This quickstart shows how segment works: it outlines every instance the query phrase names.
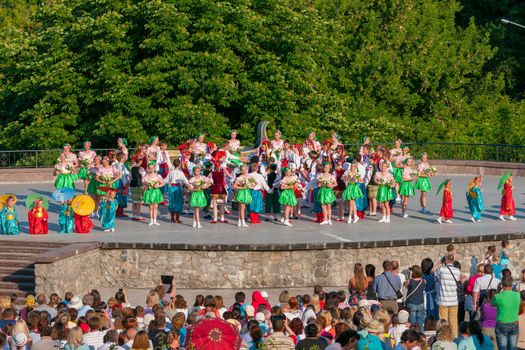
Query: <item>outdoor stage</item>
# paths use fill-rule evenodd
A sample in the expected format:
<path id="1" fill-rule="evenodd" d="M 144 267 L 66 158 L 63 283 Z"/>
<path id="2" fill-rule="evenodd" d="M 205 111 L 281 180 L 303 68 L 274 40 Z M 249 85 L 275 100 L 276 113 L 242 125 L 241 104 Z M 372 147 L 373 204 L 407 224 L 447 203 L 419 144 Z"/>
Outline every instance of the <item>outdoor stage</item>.
<path id="1" fill-rule="evenodd" d="M 435 188 L 445 178 L 439 175 L 432 179 L 434 188 L 428 196 L 428 208 L 432 211 L 431 215 L 419 213 L 419 191 L 409 202 L 409 219 L 400 218 L 400 206 L 396 206 L 391 224 L 376 223 L 381 217 L 379 208 L 377 217 L 368 217 L 356 224 L 335 222 L 336 215 L 334 211 L 333 226 L 321 226 L 312 222 L 311 208 L 304 208 L 302 221 L 293 221 L 293 227 L 286 227 L 278 222 L 265 222 L 245 228 L 238 228 L 236 217 L 228 216 L 229 223 L 212 225 L 208 220 L 203 220 L 203 229 L 191 228 L 192 216 L 182 215 L 183 224 L 170 224 L 167 206 L 160 206 L 160 226 L 148 226 L 146 222 L 136 222 L 128 218 L 116 219 L 116 232 L 112 233 L 104 232 L 98 226 L 90 234 L 58 234 L 58 205 L 50 197 L 54 189 L 52 183 L 18 184 L 2 184 L 0 193 L 9 192 L 18 195 L 17 209 L 23 233 L 18 236 L 2 236 L 2 239 L 41 241 L 120 243 L 164 243 L 213 246 L 220 245 L 227 249 L 227 246 L 244 245 L 262 245 L 316 244 L 350 242 L 371 242 L 414 239 L 445 238 L 514 233 L 525 233 L 525 185 L 521 178 L 516 178 L 514 194 L 516 203 L 518 221 L 513 222 L 509 221 L 503 222 L 499 220 L 499 206 L 501 195 L 497 188 L 498 177 L 488 176 L 484 178 L 483 193 L 486 208 L 480 223 L 471 223 L 465 196 L 466 188 L 473 176 L 456 175 L 451 176 L 453 187 L 455 217 L 452 224 L 437 224 L 436 220 L 440 209 L 442 195 L 435 196 Z M 25 195 L 37 192 L 50 198 L 49 235 L 27 235 L 27 209 L 23 206 Z M 147 207 L 143 206 L 142 213 L 144 217 L 148 217 Z M 93 219 L 94 225 L 99 226 L 98 220 Z M 129 204 L 126 214 L 132 208 Z M 77 182 L 77 187 L 81 186 L 82 182 Z"/>

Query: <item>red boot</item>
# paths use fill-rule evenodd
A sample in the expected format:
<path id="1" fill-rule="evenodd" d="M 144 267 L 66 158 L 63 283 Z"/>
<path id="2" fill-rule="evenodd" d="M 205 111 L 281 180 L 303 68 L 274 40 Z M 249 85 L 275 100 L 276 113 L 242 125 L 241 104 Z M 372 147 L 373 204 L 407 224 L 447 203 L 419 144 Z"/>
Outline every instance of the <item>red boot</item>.
<path id="1" fill-rule="evenodd" d="M 175 213 L 171 212 L 170 215 L 171 213 L 171 223 L 175 223 Z"/>
<path id="2" fill-rule="evenodd" d="M 251 222 L 254 224 L 259 224 L 261 223 L 259 218 L 259 214 L 257 213 L 253 213 L 253 217 Z"/>
<path id="3" fill-rule="evenodd" d="M 181 223 L 180 216 L 180 215 L 181 214 L 177 213 L 174 215 L 176 216 L 175 219 L 176 223 Z"/>
<path id="4" fill-rule="evenodd" d="M 316 213 L 316 218 L 315 223 L 321 223 L 323 220 L 323 214 L 321 213 Z"/>
<path id="5" fill-rule="evenodd" d="M 116 217 L 125 217 L 124 210 L 124 208 L 120 206 L 118 206 L 117 209 L 116 213 Z"/>
<path id="6" fill-rule="evenodd" d="M 364 219 L 365 217 L 365 212 L 363 211 L 357 211 L 357 215 L 360 219 Z"/>
<path id="7" fill-rule="evenodd" d="M 250 223 L 254 223 L 254 214 L 253 212 L 249 212 Z"/>

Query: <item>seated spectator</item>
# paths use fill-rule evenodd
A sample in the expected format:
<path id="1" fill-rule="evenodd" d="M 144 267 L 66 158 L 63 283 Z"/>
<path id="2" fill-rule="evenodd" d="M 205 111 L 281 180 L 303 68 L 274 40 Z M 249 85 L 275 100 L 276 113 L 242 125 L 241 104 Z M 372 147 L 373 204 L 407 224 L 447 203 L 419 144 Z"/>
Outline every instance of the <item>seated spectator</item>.
<path id="1" fill-rule="evenodd" d="M 326 341 L 318 336 L 319 330 L 315 323 L 311 323 L 306 326 L 304 330 L 305 336 L 306 338 L 298 342 L 295 348 L 297 350 L 306 350 L 317 349 L 321 350 L 325 349 L 328 345 Z"/>
<path id="2" fill-rule="evenodd" d="M 401 339 L 400 343 L 396 346 L 395 350 L 411 350 L 420 346 L 420 336 L 418 332 L 412 329 L 408 329 L 401 335 Z"/>
<path id="3" fill-rule="evenodd" d="M 89 327 L 89 332 L 83 335 L 83 342 L 97 350 L 100 347 L 104 344 L 104 338 L 105 332 L 101 331 L 101 323 L 100 316 L 94 315 L 89 318 L 87 323 Z"/>
<path id="4" fill-rule="evenodd" d="M 457 346 L 454 342 L 451 326 L 447 324 L 448 325 L 443 325 L 437 333 L 436 337 L 436 341 L 432 345 L 432 350 L 457 350 Z"/>
<path id="5" fill-rule="evenodd" d="M 31 347 L 31 350 L 48 350 L 57 349 L 61 347 L 61 343 L 57 340 L 53 340 L 52 336 L 53 332 L 53 328 L 48 326 L 44 327 L 40 330 L 40 340 L 36 342 L 35 341 Z"/>
<path id="6" fill-rule="evenodd" d="M 134 339 L 133 344 L 131 348 L 133 350 L 149 350 L 150 348 L 150 343 L 148 335 L 145 331 L 139 331 L 136 335 Z M 164 349 L 161 347 L 157 348 L 160 349 Z"/>
<path id="7" fill-rule="evenodd" d="M 121 348 L 118 345 L 118 335 L 119 335 L 118 331 L 114 330 L 108 330 L 104 336 L 103 341 L 103 345 L 96 349 L 99 350 L 117 350 Z"/>

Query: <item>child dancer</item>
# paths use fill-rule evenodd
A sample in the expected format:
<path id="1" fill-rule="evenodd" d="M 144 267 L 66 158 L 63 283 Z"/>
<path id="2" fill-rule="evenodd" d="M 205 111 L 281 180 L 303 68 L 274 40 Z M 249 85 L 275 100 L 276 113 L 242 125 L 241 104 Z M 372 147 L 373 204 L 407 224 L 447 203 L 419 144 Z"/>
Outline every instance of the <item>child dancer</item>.
<path id="1" fill-rule="evenodd" d="M 126 158 L 123 152 L 118 152 L 116 155 L 117 162 L 113 166 L 117 168 L 120 174 L 120 178 L 116 182 L 117 196 L 117 200 L 118 206 L 116 214 L 117 217 L 128 217 L 124 213 L 124 209 L 127 208 L 127 204 L 128 200 L 127 195 L 130 179 L 130 173 L 128 169 L 125 164 Z"/>
<path id="2" fill-rule="evenodd" d="M 258 163 L 252 163 L 251 168 L 252 172 L 250 173 L 250 177 L 254 179 L 255 182 L 253 186 L 250 190 L 250 192 L 252 199 L 251 203 L 249 204 L 249 208 L 250 222 L 253 224 L 257 224 L 261 223 L 258 215 L 262 212 L 263 208 L 263 191 L 267 192 L 270 190 L 263 176 L 259 173 L 258 168 Z"/>
<path id="3" fill-rule="evenodd" d="M 284 208 L 284 216 L 281 220 L 282 223 L 287 226 L 292 226 L 289 220 L 293 210 L 293 207 L 297 205 L 297 200 L 294 192 L 295 186 L 299 185 L 299 180 L 294 176 L 289 168 L 284 168 L 282 172 L 283 173 L 283 177 L 280 182 L 280 186 L 281 192 L 279 198 L 279 202 Z"/>
<path id="4" fill-rule="evenodd" d="M 395 185 L 395 180 L 393 176 L 389 170 L 389 162 L 385 160 L 381 164 L 381 172 L 376 173 L 375 177 L 375 181 L 379 186 L 378 191 L 376 197 L 378 202 L 381 203 L 383 216 L 379 222 L 390 223 L 390 202 L 394 196 L 392 189 Z"/>
<path id="5" fill-rule="evenodd" d="M 180 218 L 180 213 L 182 213 L 183 207 L 183 187 L 189 187 L 189 183 L 185 175 L 180 169 L 180 164 L 181 162 L 179 158 L 173 160 L 173 167 L 170 171 L 167 178 L 167 182 L 170 186 L 169 195 L 169 209 L 172 223 L 181 223 Z"/>
<path id="6" fill-rule="evenodd" d="M 100 167 L 96 176 L 96 180 L 101 184 L 101 187 L 97 188 L 97 194 L 100 196 L 106 196 L 106 192 L 102 191 L 100 188 L 110 187 L 116 189 L 117 187 L 116 183 L 121 177 L 119 170 L 115 167 L 111 165 L 109 156 L 102 159 L 102 166 Z M 98 217 L 98 212 L 96 214 Z"/>
<path id="7" fill-rule="evenodd" d="M 432 185 L 428 177 L 435 175 L 436 168 L 430 166 L 427 160 L 427 152 L 422 152 L 419 157 L 420 161 L 418 168 L 418 178 L 413 188 L 420 190 L 421 194 L 420 200 L 421 208 L 421 213 L 431 213 L 426 208 L 427 196 L 427 192 L 432 189 Z"/>
<path id="8" fill-rule="evenodd" d="M 412 183 L 414 175 L 417 175 L 417 173 L 413 171 L 412 167 L 413 163 L 413 158 L 408 158 L 403 162 L 405 163 L 402 175 L 402 183 L 399 190 L 399 193 L 402 197 L 402 210 L 403 218 L 408 218 L 407 209 L 409 198 L 415 196 L 414 188 Z"/>
<path id="9" fill-rule="evenodd" d="M 78 160 L 81 167 L 78 173 L 78 178 L 82 179 L 84 183 L 84 194 L 88 194 L 88 186 L 90 181 L 89 170 L 93 163 L 96 156 L 95 152 L 91 150 L 91 142 L 87 139 L 84 143 L 84 149 L 78 153 Z"/>
<path id="10" fill-rule="evenodd" d="M 332 216 L 331 207 L 332 203 L 336 200 L 333 188 L 336 184 L 336 180 L 334 176 L 330 173 L 331 166 L 328 162 L 324 164 L 323 173 L 318 177 L 319 191 L 317 196 L 318 200 L 321 205 L 323 213 L 323 221 L 319 224 L 324 225 L 332 225 L 331 216 Z"/>
<path id="11" fill-rule="evenodd" d="M 33 207 L 28 211 L 29 233 L 32 234 L 48 234 L 48 211 L 44 208 L 43 204 L 44 204 L 42 199 L 39 198 L 34 201 Z"/>
<path id="12" fill-rule="evenodd" d="M 277 222 L 277 215 L 281 212 L 279 197 L 280 199 L 279 192 L 280 182 L 281 180 L 277 173 L 277 164 L 270 164 L 270 171 L 267 175 L 267 183 L 270 189 L 265 198 L 265 212 L 268 216 L 266 220 L 270 220 L 269 215 L 273 213 L 273 220 Z"/>
<path id="13" fill-rule="evenodd" d="M 119 137 L 117 140 L 118 150 L 116 151 L 120 152 L 124 154 L 124 161 L 127 161 L 129 158 L 129 153 L 127 148 L 128 142 L 126 138 Z"/>
<path id="14" fill-rule="evenodd" d="M 211 187 L 211 181 L 206 177 L 201 175 L 201 170 L 200 166 L 195 166 L 193 169 L 194 177 L 191 178 L 189 182 L 191 194 L 189 202 L 190 205 L 193 209 L 193 228 L 202 228 L 200 221 L 200 209 L 206 207 L 208 203 L 204 193 L 204 189 Z"/>
<path id="15" fill-rule="evenodd" d="M 394 163 L 394 175 L 396 182 L 396 190 L 397 202 L 401 202 L 402 200 L 401 196 L 399 192 L 400 187 L 403 181 L 403 175 L 404 163 L 407 158 L 410 158 L 409 149 L 408 145 L 402 145 L 400 154 L 396 149 L 395 153 L 396 155 Z M 397 142 L 396 145 L 397 148 Z"/>
<path id="16" fill-rule="evenodd" d="M 75 232 L 78 233 L 85 234 L 89 233 L 92 228 L 94 228 L 94 226 L 88 215 L 80 215 L 74 212 Z"/>
<path id="17" fill-rule="evenodd" d="M 168 192 L 167 182 L 166 179 L 169 173 L 169 171 L 173 166 L 170 159 L 169 154 L 167 150 L 168 145 L 165 141 L 161 141 L 159 145 L 160 145 L 160 149 L 157 154 L 156 163 L 156 169 L 159 174 L 162 177 L 166 184 L 162 189 L 161 187 L 161 192 L 164 194 Z M 162 205 L 166 204 L 163 200 Z"/>
<path id="18" fill-rule="evenodd" d="M 70 206 L 70 201 L 62 201 L 59 210 L 59 221 L 60 229 L 59 233 L 62 234 L 68 234 L 73 232 L 74 226 L 74 217 L 73 212 Z"/>
<path id="19" fill-rule="evenodd" d="M 214 152 L 213 161 L 214 168 L 211 173 L 212 184 L 210 188 L 210 197 L 213 210 L 213 217 L 211 223 L 215 225 L 218 221 L 218 212 L 220 211 L 220 223 L 226 223 L 225 216 L 225 210 L 227 198 L 226 179 L 228 175 L 226 166 L 222 167 L 226 158 L 226 151 L 219 150 Z M 232 132 L 232 138 L 237 134 Z"/>
<path id="20" fill-rule="evenodd" d="M 466 195 L 467 201 L 471 215 L 471 221 L 476 223 L 481 221 L 481 213 L 484 209 L 484 203 L 482 195 L 482 191 L 481 187 L 482 183 L 482 177 L 475 177 L 470 183 Z"/>
<path id="21" fill-rule="evenodd" d="M 450 179 L 446 179 L 443 184 L 440 185 L 438 189 L 438 194 L 440 188 L 444 185 L 443 199 L 439 217 L 437 220 L 439 224 L 442 224 L 442 220 L 444 219 L 446 223 L 452 223 L 451 219 L 453 216 L 452 193 L 452 187 Z"/>
<path id="22" fill-rule="evenodd" d="M 145 189 L 143 196 L 143 202 L 149 205 L 150 221 L 149 226 L 156 225 L 156 226 L 161 225 L 157 222 L 158 210 L 158 204 L 162 202 L 163 200 L 162 194 L 160 189 L 164 184 L 162 177 L 156 173 L 155 168 L 155 161 L 150 161 L 148 165 L 148 174 L 142 178 L 142 182 Z"/>
<path id="23" fill-rule="evenodd" d="M 8 196 L 6 200 L 6 205 L 4 209 L 0 213 L 0 219 L 1 233 L 5 235 L 16 235 L 20 234 L 20 229 L 19 225 L 17 212 L 14 206 L 16 202 L 16 197 L 12 196 Z"/>
<path id="24" fill-rule="evenodd" d="M 98 215 L 104 232 L 115 232 L 115 218 L 119 205 L 118 200 L 115 199 L 117 194 L 119 191 L 115 189 L 110 188 L 107 192 L 107 196 L 101 201 Z"/>
<path id="25" fill-rule="evenodd" d="M 357 223 L 359 220 L 359 216 L 357 215 L 356 200 L 362 198 L 363 194 L 359 185 L 362 180 L 361 176 L 358 169 L 356 162 L 352 162 L 349 169 L 343 174 L 342 179 L 346 184 L 346 188 L 342 195 L 343 200 L 348 203 L 349 210 L 349 214 L 347 222 L 348 224 L 352 223 Z M 354 218 L 352 222 L 352 217 Z"/>
<path id="26" fill-rule="evenodd" d="M 100 198 L 98 194 L 98 187 L 101 185 L 97 178 L 98 173 L 101 166 L 101 161 L 102 159 L 100 155 L 95 156 L 93 164 L 89 167 L 88 171 L 88 175 L 90 179 L 87 191 L 90 197 L 94 200 L 95 204 L 95 211 L 91 214 L 93 218 L 98 211 L 99 203 L 100 202 Z"/>
<path id="27" fill-rule="evenodd" d="M 513 189 L 512 182 L 513 178 L 509 174 L 503 187 L 502 194 L 501 204 L 500 209 L 500 220 L 505 221 L 505 216 L 508 216 L 508 219 L 515 222 L 516 218 L 514 217 L 515 213 L 515 203 L 513 197 Z"/>
<path id="28" fill-rule="evenodd" d="M 64 153 L 60 154 L 59 162 L 55 166 L 54 170 L 54 174 L 56 177 L 54 185 L 56 189 L 69 188 L 74 189 L 75 185 L 74 183 L 78 178 L 76 174 L 73 173 L 75 169 L 73 164 L 69 161 Z"/>
<path id="29" fill-rule="evenodd" d="M 250 187 L 253 187 L 255 181 L 251 180 L 251 177 L 248 173 L 248 169 L 247 165 L 243 164 L 240 169 L 241 171 L 241 175 L 237 177 L 234 183 L 234 188 L 237 192 L 235 196 L 235 201 L 239 203 L 239 216 L 238 227 L 249 227 L 245 222 L 245 216 L 246 206 L 250 204 L 252 200 L 250 189 Z"/>
<path id="30" fill-rule="evenodd" d="M 144 170 L 141 166 L 141 161 L 135 158 L 133 160 L 133 164 L 130 171 L 131 177 L 130 184 L 130 188 L 132 203 L 132 220 L 137 221 L 145 221 L 140 215 L 142 202 L 143 191 L 142 179 L 145 174 Z"/>

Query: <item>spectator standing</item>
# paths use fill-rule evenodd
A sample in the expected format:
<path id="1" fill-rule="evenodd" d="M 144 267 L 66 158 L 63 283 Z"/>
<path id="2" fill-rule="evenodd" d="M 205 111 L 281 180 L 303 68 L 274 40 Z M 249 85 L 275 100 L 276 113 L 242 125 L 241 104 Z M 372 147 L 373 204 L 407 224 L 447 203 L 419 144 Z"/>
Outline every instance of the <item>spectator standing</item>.
<path id="1" fill-rule="evenodd" d="M 437 302 L 439 309 L 439 318 L 448 322 L 452 328 L 453 338 L 457 337 L 458 331 L 458 297 L 457 292 L 460 279 L 460 271 L 454 265 L 454 255 L 449 254 L 445 257 L 445 261 L 443 265 L 437 268 L 435 273 L 436 277 Z"/>
<path id="2" fill-rule="evenodd" d="M 520 304 L 518 321 L 519 325 L 519 334 L 517 344 L 517 348 L 521 350 L 525 350 L 525 302 L 523 301 L 523 297 L 522 295 L 522 300 Z"/>
<path id="3" fill-rule="evenodd" d="M 392 273 L 392 262 L 387 260 L 383 262 L 383 266 L 384 272 L 380 275 L 375 278 L 372 287 L 373 290 L 377 295 L 378 300 L 382 305 L 384 309 L 394 314 L 398 314 L 398 305 L 397 301 L 398 297 L 398 293 L 400 293 L 402 286 L 400 278 L 396 275 Z"/>
<path id="4" fill-rule="evenodd" d="M 411 279 L 405 282 L 405 285 L 407 289 L 407 296 L 405 302 L 406 307 L 409 311 L 409 322 L 412 324 L 418 324 L 421 330 L 424 330 L 425 308 L 424 300 L 425 298 L 425 291 L 426 283 L 422 276 L 422 271 L 420 266 L 414 265 L 411 270 Z"/>
<path id="5" fill-rule="evenodd" d="M 496 339 L 495 332 L 497 313 L 497 308 L 492 305 L 493 298 L 497 291 L 492 288 L 489 292 L 488 297 L 481 307 L 481 324 L 483 333 L 489 336 L 493 344 L 494 349 L 498 350 Z"/>
<path id="6" fill-rule="evenodd" d="M 473 292 L 474 310 L 477 311 L 479 307 L 483 303 L 484 299 L 488 297 L 488 293 L 490 289 L 497 289 L 501 281 L 493 275 L 493 266 L 489 264 L 484 266 L 484 275 L 476 280 L 474 285 Z"/>
<path id="7" fill-rule="evenodd" d="M 392 263 L 392 272 L 393 274 L 398 276 L 401 282 L 402 287 L 401 287 L 400 291 L 402 292 L 403 291 L 402 289 L 405 284 L 406 280 L 406 275 L 403 273 L 399 271 L 400 265 L 399 267 L 399 262 L 395 260 L 393 260 Z M 398 309 L 402 307 L 403 305 L 403 297 L 397 299 L 398 307 Z"/>
<path id="8" fill-rule="evenodd" d="M 521 301 L 520 294 L 512 290 L 513 280 L 507 276 L 503 279 L 502 284 L 503 291 L 500 293 L 494 296 L 492 304 L 497 307 L 497 321 L 495 330 L 497 343 L 499 350 L 516 350 L 517 346 L 517 341 L 519 330 L 518 320 L 519 318 L 519 309 Z"/>
<path id="9" fill-rule="evenodd" d="M 425 282 L 425 298 L 426 302 L 425 309 L 425 315 L 435 320 L 439 319 L 438 318 L 438 314 L 437 297 L 436 289 L 435 276 L 433 272 L 434 264 L 430 258 L 426 258 L 421 261 L 422 278 Z"/>

